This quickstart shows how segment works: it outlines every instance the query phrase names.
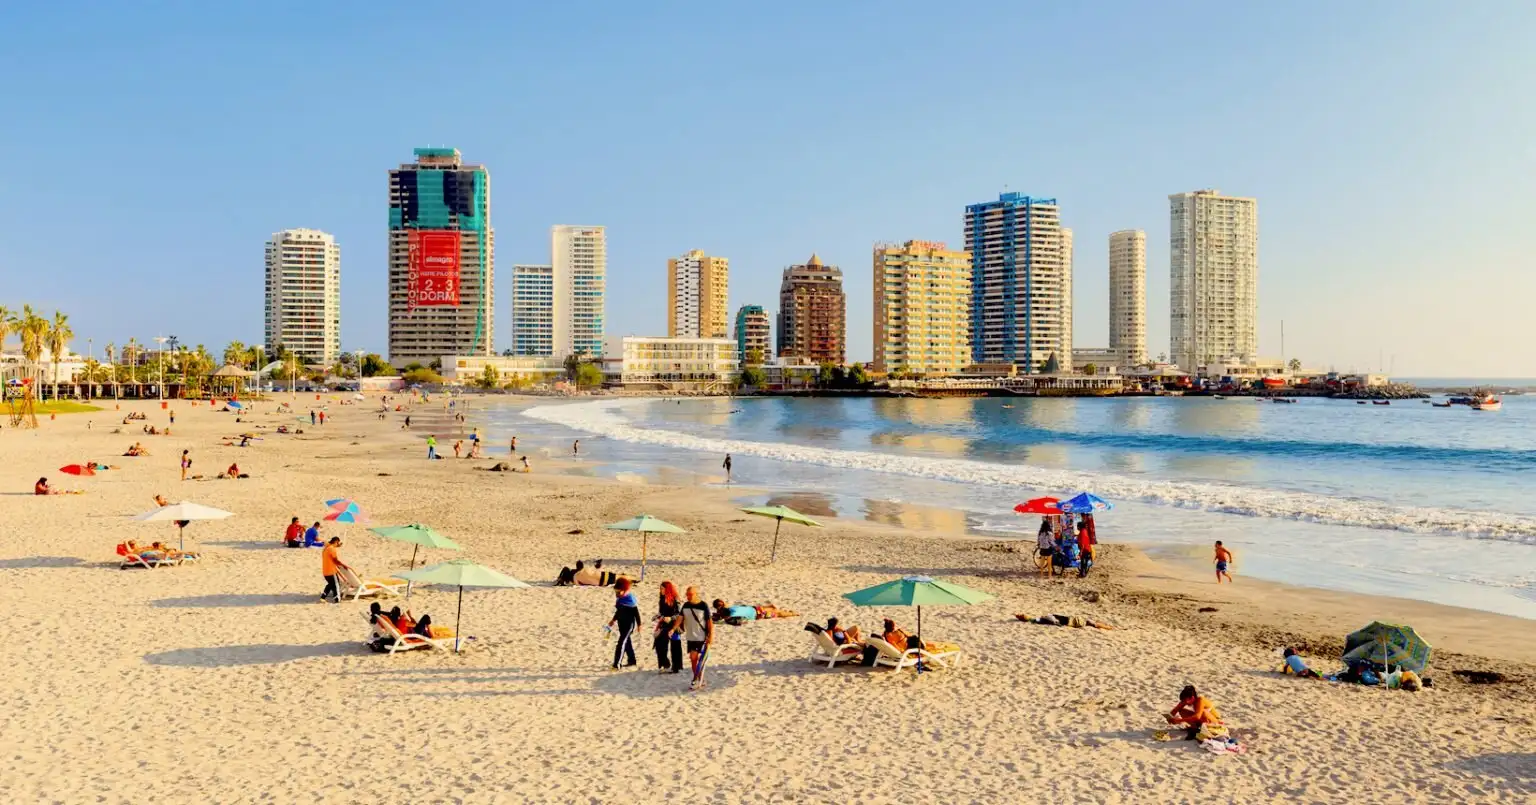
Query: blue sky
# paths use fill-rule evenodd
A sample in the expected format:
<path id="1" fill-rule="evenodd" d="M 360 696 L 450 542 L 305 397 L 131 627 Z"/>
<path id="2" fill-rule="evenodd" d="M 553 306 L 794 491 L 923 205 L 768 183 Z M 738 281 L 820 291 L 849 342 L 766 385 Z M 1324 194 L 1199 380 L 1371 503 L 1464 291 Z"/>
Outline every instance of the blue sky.
<path id="1" fill-rule="evenodd" d="M 261 340 L 262 242 L 288 226 L 327 229 L 343 244 L 343 348 L 384 351 L 386 172 L 420 145 L 450 145 L 491 168 L 498 265 L 548 261 L 550 224 L 603 224 L 609 228 L 609 334 L 665 333 L 665 259 L 695 247 L 732 259 L 731 304 L 775 304 L 780 269 L 815 252 L 846 271 L 851 359 L 870 358 L 871 244 L 913 238 L 960 242 L 963 207 L 1007 189 L 1057 198 L 1076 236 L 1075 343 L 1106 344 L 1107 234 L 1129 227 L 1148 231 L 1149 346 L 1167 350 L 1167 194 L 1206 187 L 1260 199 L 1261 352 L 1278 356 L 1283 319 L 1287 354 L 1319 367 L 1374 369 L 1383 354 L 1399 375 L 1536 376 L 1535 259 L 1530 240 L 1536 158 L 1536 6 L 1528 3 L 933 3 L 613 4 L 82 3 L 0 5 L 1 147 L 9 160 L 0 183 L 0 303 L 70 312 L 81 348 L 169 333 L 212 347 Z M 510 310 L 497 310 L 497 347 L 507 346 Z"/>

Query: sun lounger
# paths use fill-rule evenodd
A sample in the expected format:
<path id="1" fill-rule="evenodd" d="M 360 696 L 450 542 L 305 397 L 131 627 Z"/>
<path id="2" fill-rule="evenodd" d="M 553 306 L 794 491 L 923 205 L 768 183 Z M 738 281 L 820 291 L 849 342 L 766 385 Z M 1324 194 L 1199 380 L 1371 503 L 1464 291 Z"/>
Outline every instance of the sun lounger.
<path id="1" fill-rule="evenodd" d="M 172 558 L 162 553 L 143 550 L 136 552 L 130 552 L 124 544 L 119 544 L 116 551 L 121 558 L 121 569 L 128 569 L 136 567 L 151 569 L 164 565 L 175 565 L 180 563 L 180 559 Z"/>
<path id="2" fill-rule="evenodd" d="M 401 651 L 428 648 L 452 653 L 455 637 L 432 638 L 417 634 L 401 632 L 386 614 L 375 618 L 376 623 L 390 641 L 386 649 L 391 654 Z"/>
<path id="3" fill-rule="evenodd" d="M 957 649 L 935 652 L 931 652 L 923 648 L 915 647 L 902 651 L 880 637 L 871 636 L 865 640 L 868 644 L 877 648 L 879 652 L 875 660 L 876 666 L 889 667 L 896 670 L 917 666 L 921 661 L 926 667 L 953 668 L 958 666 L 960 660 L 961 652 Z"/>
<path id="4" fill-rule="evenodd" d="M 338 580 L 342 597 L 357 600 L 363 597 L 397 597 L 403 595 L 409 583 L 405 580 L 391 577 L 381 577 L 361 579 L 349 568 L 340 568 L 338 574 Z"/>
<path id="5" fill-rule="evenodd" d="M 810 661 L 814 663 L 825 663 L 829 669 L 839 663 L 858 658 L 862 656 L 862 648 L 856 645 L 848 644 L 838 645 L 823 630 L 814 634 L 815 641 L 810 656 Z"/>

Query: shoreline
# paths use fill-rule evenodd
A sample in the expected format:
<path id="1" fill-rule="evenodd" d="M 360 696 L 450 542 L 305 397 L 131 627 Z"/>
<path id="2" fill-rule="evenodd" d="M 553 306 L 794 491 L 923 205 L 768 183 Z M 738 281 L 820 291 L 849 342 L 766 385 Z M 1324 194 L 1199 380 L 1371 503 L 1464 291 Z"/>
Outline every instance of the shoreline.
<path id="1" fill-rule="evenodd" d="M 765 561 L 773 523 L 735 511 L 735 489 L 637 483 L 564 474 L 585 462 L 540 457 L 531 475 L 475 471 L 500 459 L 424 462 L 421 442 L 433 411 L 414 409 L 424 426 L 402 432 L 396 415 L 331 403 L 330 423 L 282 438 L 266 402 L 244 420 L 178 404 L 175 437 L 143 437 L 136 428 L 63 417 L 34 432 L 0 431 L 9 461 L 0 466 L 0 594 L 28 633 L 49 637 L 12 643 L 12 662 L 33 671 L 0 680 L 12 710 L 0 733 L 16 760 L 0 773 L 0 788 L 12 801 L 79 801 L 101 797 L 171 802 L 394 798 L 407 780 L 413 800 L 496 801 L 719 799 L 734 801 L 1180 801 L 1197 789 L 1202 800 L 1520 801 L 1536 792 L 1527 743 L 1536 719 L 1531 622 L 1442 607 L 1248 582 L 1217 589 L 1197 573 L 1112 543 L 1088 580 L 1042 580 L 1010 543 L 833 518 L 821 529 L 784 527 L 776 564 Z M 464 545 L 464 556 L 534 584 L 533 589 L 475 591 L 463 596 L 465 654 L 368 652 L 365 604 L 319 605 L 318 553 L 276 546 L 289 516 L 318 519 L 325 497 L 356 498 L 374 523 L 427 522 Z M 640 670 L 610 672 L 601 627 L 612 612 L 612 590 L 547 586 L 561 565 L 602 556 L 613 570 L 637 574 L 641 540 L 602 526 L 645 511 L 687 530 L 651 538 L 641 611 L 653 615 L 657 581 L 700 585 L 705 598 L 781 605 L 799 617 L 719 628 L 706 692 L 688 694 L 686 679 L 654 673 L 648 638 L 638 647 Z M 922 674 L 810 665 L 802 622 L 835 615 L 871 629 L 885 616 L 912 627 L 910 608 L 854 608 L 841 595 L 911 572 L 931 575 L 997 596 L 983 605 L 925 611 L 924 633 L 965 648 L 962 667 Z M 1322 671 L 1334 670 L 1325 652 L 1366 615 L 1410 620 L 1436 648 L 1433 689 L 1414 694 L 1280 677 L 1276 641 L 1296 642 Z M 117 570 L 114 541 L 174 538 L 172 527 L 130 522 L 157 492 L 230 510 L 235 518 L 191 524 L 187 543 L 206 554 L 201 564 L 153 570 Z M 1248 755 L 1214 757 L 1190 744 L 1150 740 L 1181 684 L 1208 691 L 1251 745 Z M 412 551 L 353 526 L 325 525 L 344 540 L 343 557 L 370 576 L 403 570 Z M 408 607 L 451 625 L 457 598 L 453 589 L 417 588 Z M 1013 613 L 1075 613 L 1111 622 L 1113 631 L 1019 624 Z M 195 474 L 210 474 L 237 459 L 250 480 L 178 482 L 177 454 L 191 448 Z M 60 476 L 52 468 L 88 458 L 122 465 L 91 479 Z M 1489 686 L 1465 684 L 1449 672 L 1460 667 L 1498 671 L 1524 680 Z M 24 492 L 39 473 L 87 494 L 37 498 Z M 263 435 L 251 448 L 223 447 L 221 438 L 247 429 Z M 145 706 L 147 691 L 175 691 L 174 706 Z M 112 458 L 136 440 L 152 450 L 149 458 Z M 563 445 L 519 437 L 528 454 Z M 688 760 L 663 746 L 682 735 Z M 429 550 L 429 563 L 457 556 Z"/>

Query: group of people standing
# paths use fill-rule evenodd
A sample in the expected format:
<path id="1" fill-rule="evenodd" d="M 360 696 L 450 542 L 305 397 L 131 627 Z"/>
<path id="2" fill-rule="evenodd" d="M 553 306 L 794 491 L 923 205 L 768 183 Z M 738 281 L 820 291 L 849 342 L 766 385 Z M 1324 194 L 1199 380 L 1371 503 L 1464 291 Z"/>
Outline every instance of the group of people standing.
<path id="1" fill-rule="evenodd" d="M 709 651 L 714 639 L 714 621 L 709 603 L 705 602 L 696 586 L 689 586 L 680 597 L 674 582 L 664 580 L 659 587 L 657 613 L 653 618 L 653 646 L 658 664 L 658 673 L 681 673 L 685 651 L 692 671 L 690 690 L 697 690 L 705 686 L 704 673 Z M 612 669 L 637 666 L 634 640 L 643 620 L 632 582 L 625 576 L 615 581 L 615 611 L 604 630 L 607 634 L 616 634 Z"/>
<path id="2" fill-rule="evenodd" d="M 1095 523 L 1091 512 L 1078 515 L 1068 514 L 1043 515 L 1037 538 L 1037 546 L 1040 556 L 1049 559 L 1052 572 L 1064 572 L 1075 566 L 1078 570 L 1079 577 L 1086 577 L 1093 562 L 1095 548 L 1097 544 Z"/>

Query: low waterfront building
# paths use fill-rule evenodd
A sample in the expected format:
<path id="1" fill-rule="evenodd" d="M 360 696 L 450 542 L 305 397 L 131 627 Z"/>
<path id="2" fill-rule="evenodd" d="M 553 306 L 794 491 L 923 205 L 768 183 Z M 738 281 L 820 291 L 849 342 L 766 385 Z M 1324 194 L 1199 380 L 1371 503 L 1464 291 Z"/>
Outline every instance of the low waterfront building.
<path id="1" fill-rule="evenodd" d="M 621 358 L 619 383 L 625 387 L 645 387 L 675 391 L 723 391 L 734 385 L 739 367 L 736 340 L 727 338 L 681 338 L 626 336 L 619 340 L 610 339 L 605 350 L 605 359 Z"/>
<path id="2" fill-rule="evenodd" d="M 1072 355 L 1072 368 L 1074 372 L 1082 372 L 1090 365 L 1094 367 L 1094 374 L 1114 374 L 1119 372 L 1121 360 L 1122 350 L 1114 348 L 1074 348 Z"/>
<path id="3" fill-rule="evenodd" d="M 487 366 L 494 367 L 500 382 L 504 386 L 515 381 L 527 383 L 541 383 L 557 380 L 565 375 L 564 360 L 550 356 L 450 356 L 441 357 L 442 375 L 446 383 L 470 385 L 483 376 Z"/>
<path id="4" fill-rule="evenodd" d="M 765 388 L 772 391 L 787 391 L 811 389 L 816 385 L 820 371 L 820 365 L 808 361 L 791 358 L 777 358 L 762 366 L 765 378 Z"/>

